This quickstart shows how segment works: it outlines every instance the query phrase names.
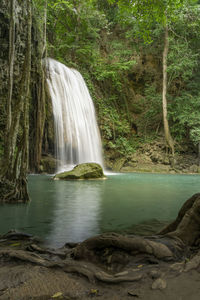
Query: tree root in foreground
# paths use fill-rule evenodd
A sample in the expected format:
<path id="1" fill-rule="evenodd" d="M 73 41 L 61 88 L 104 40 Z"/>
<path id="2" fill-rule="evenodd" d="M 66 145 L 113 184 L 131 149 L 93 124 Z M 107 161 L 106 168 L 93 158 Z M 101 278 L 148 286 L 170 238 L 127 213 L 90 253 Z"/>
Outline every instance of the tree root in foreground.
<path id="1" fill-rule="evenodd" d="M 68 273 L 75 273 L 87 277 L 90 282 L 97 280 L 108 283 L 116 283 L 128 281 L 136 281 L 142 279 L 145 274 L 149 269 L 145 267 L 156 263 L 158 265 L 163 261 L 172 262 L 170 270 L 177 273 L 187 272 L 193 269 L 200 268 L 200 249 L 199 245 L 200 233 L 200 194 L 196 194 L 188 200 L 186 202 L 181 209 L 177 218 L 174 222 L 161 231 L 157 236 L 144 237 L 117 235 L 119 234 L 104 234 L 90 238 L 79 244 L 76 244 L 56 250 L 48 249 L 43 248 L 33 242 L 29 235 L 18 233 L 10 233 L 1 237 L 0 242 L 0 262 L 11 261 L 25 262 L 42 266 L 48 268 L 58 268 Z M 21 243 L 19 249 L 12 249 L 6 245 L 5 241 L 9 241 L 9 239 L 26 240 L 30 242 Z"/>
<path id="2" fill-rule="evenodd" d="M 64 260 L 59 259 L 55 262 L 55 257 L 51 260 L 43 257 L 42 255 L 24 250 L 0 249 L 0 260 L 5 262 L 6 261 L 14 261 L 19 263 L 30 263 L 36 265 L 42 266 L 48 268 L 58 268 L 62 270 L 67 273 L 75 273 L 82 276 L 86 277 L 89 281 L 93 283 L 97 280 L 107 283 L 114 283 L 140 281 L 147 273 L 149 273 L 149 269 L 141 269 L 130 267 L 121 272 L 114 273 L 104 271 L 104 270 L 96 265 L 88 262 L 82 261 L 78 261 L 68 258 L 62 259 Z M 169 269 L 172 272 L 176 272 L 178 275 L 182 272 L 188 272 L 191 270 L 200 268 L 200 251 L 190 259 L 191 260 L 170 264 Z"/>
<path id="3" fill-rule="evenodd" d="M 97 279 L 104 282 L 111 283 L 116 283 L 128 281 L 136 281 L 142 279 L 142 274 L 138 274 L 138 273 L 130 270 L 122 273 L 110 274 L 102 270 L 98 267 L 92 264 L 84 262 L 74 260 L 69 258 L 62 260 L 54 261 L 48 260 L 38 254 L 23 250 L 18 250 L 4 249 L 0 251 L 0 256 L 1 260 L 8 261 L 12 260 L 30 263 L 49 268 L 61 268 L 64 272 L 69 273 L 75 273 L 87 277 L 90 282 L 94 282 L 96 278 Z"/>

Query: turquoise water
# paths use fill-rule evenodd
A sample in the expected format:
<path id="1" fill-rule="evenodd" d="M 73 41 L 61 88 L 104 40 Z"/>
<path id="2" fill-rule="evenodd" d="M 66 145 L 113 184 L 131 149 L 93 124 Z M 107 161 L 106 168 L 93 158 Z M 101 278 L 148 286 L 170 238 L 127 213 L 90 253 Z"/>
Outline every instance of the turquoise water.
<path id="1" fill-rule="evenodd" d="M 77 181 L 53 181 L 50 176 L 40 175 L 30 175 L 28 179 L 29 190 L 32 201 L 27 204 L 22 204 L 0 205 L 0 235 L 11 229 L 16 229 L 25 232 L 31 233 L 40 237 L 49 245 L 55 247 L 61 246 L 66 242 L 76 242 L 81 241 L 93 235 L 108 231 L 122 231 L 141 223 L 150 224 L 155 219 L 163 223 L 174 219 L 183 203 L 195 193 L 200 192 L 200 176 L 196 175 L 180 175 L 140 174 L 133 173 L 129 174 L 110 175 L 107 180 Z"/>

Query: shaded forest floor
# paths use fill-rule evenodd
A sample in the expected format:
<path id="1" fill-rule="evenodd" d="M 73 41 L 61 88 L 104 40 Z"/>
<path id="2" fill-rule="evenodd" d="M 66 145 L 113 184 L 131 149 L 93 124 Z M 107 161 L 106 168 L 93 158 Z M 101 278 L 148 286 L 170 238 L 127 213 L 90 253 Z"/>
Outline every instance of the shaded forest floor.
<path id="1" fill-rule="evenodd" d="M 200 300 L 200 274 L 196 271 L 191 271 L 188 273 L 183 273 L 177 276 L 167 270 L 166 266 L 153 267 L 145 266 L 149 269 L 149 273 L 159 270 L 163 275 L 164 280 L 161 281 L 161 288 L 152 289 L 152 285 L 156 280 L 152 279 L 150 275 L 145 276 L 140 282 L 129 282 L 117 284 L 107 284 L 98 282 L 92 283 L 89 282 L 84 278 L 77 275 L 68 274 L 58 269 L 48 269 L 44 267 L 31 265 L 26 263 L 16 263 L 1 263 L 0 266 L 1 289 L 0 294 L 0 299 L 4 300 L 9 299 L 15 300 L 36 299 L 66 299 L 70 300 L 77 299 L 87 299 L 118 300 L 140 299 L 147 300 L 189 300 Z M 162 289 L 162 285 L 166 284 L 166 288 Z"/>

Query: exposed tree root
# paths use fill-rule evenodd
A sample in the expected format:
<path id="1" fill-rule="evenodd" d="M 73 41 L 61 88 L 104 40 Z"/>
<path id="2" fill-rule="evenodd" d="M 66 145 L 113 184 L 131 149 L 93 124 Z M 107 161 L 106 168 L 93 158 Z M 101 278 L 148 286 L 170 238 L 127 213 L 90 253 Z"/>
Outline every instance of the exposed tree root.
<path id="1" fill-rule="evenodd" d="M 49 264 L 48 261 L 47 261 L 37 254 L 35 253 L 30 253 L 26 251 L 22 250 L 2 249 L 4 250 L 0 250 L 0 257 L 3 257 L 10 260 L 15 259 L 28 262 L 38 264 L 36 265 L 47 266 L 48 268 Z"/>
<path id="2" fill-rule="evenodd" d="M 87 277 L 90 282 L 94 282 L 96 278 L 97 279 L 103 282 L 112 283 L 116 283 L 130 281 L 137 281 L 142 278 L 142 274 L 138 274 L 138 272 L 129 272 L 127 271 L 122 273 L 112 274 L 103 271 L 98 267 L 92 264 L 73 260 L 74 259 L 68 259 L 55 261 L 53 260 L 49 260 L 35 253 L 31 253 L 23 250 L 18 250 L 4 249 L 0 251 L 0 258 L 6 259 L 6 261 L 11 260 L 17 260 L 49 268 L 62 268 L 63 271 L 67 273 L 75 273 Z"/>
<path id="3" fill-rule="evenodd" d="M 25 202 L 29 201 L 29 196 L 27 186 L 27 182 L 26 178 L 21 178 L 16 181 L 12 181 L 10 182 L 7 180 L 5 180 L 1 179 L 0 188 L 0 202 L 7 203 L 17 203 L 15 202 L 21 203 L 21 202 L 25 203 Z M 4 190 L 6 189 L 2 186 L 5 185 L 6 185 L 7 189 L 7 191 Z"/>
<path id="4" fill-rule="evenodd" d="M 36 240 L 34 240 L 32 236 L 18 232 L 12 231 L 1 237 L 0 252 L 0 261 L 19 261 L 37 265 L 49 268 L 58 268 L 67 273 L 75 273 L 85 277 L 91 282 L 97 280 L 108 283 L 115 283 L 141 280 L 149 270 L 148 267 L 155 264 L 159 265 L 162 260 L 164 265 L 169 261 L 176 262 L 170 266 L 169 270 L 177 274 L 200 268 L 200 252 L 199 248 L 200 230 L 200 194 L 196 194 L 187 201 L 181 209 L 176 220 L 165 228 L 156 236 L 143 237 L 133 236 L 126 236 L 113 233 L 108 234 L 104 234 L 90 238 L 79 244 L 66 244 L 63 248 L 56 250 L 44 248 L 38 245 Z M 18 249 L 11 249 L 9 240 L 20 241 Z"/>
<path id="5" fill-rule="evenodd" d="M 110 283 L 130 282 L 137 281 L 141 280 L 143 276 L 143 274 L 131 273 L 127 271 L 120 273 L 122 274 L 118 273 L 113 275 L 111 275 L 105 272 L 101 271 L 102 272 L 97 272 L 95 275 L 95 277 L 99 280 L 103 282 Z"/>
<path id="6" fill-rule="evenodd" d="M 101 249 L 111 247 L 125 251 L 129 252 L 130 254 L 143 253 L 149 254 L 154 256 L 159 259 L 164 259 L 168 260 L 173 258 L 174 255 L 170 248 L 163 243 L 161 243 L 159 238 L 159 241 L 155 241 L 141 237 L 126 236 L 115 234 L 104 234 L 102 235 L 93 237 L 84 241 L 75 248 L 73 253 L 75 258 L 83 259 L 95 260 L 95 251 Z M 170 243 L 170 240 L 167 241 Z"/>
<path id="7" fill-rule="evenodd" d="M 187 200 L 182 207 L 175 221 L 170 224 L 158 233 L 161 235 L 166 235 L 172 237 L 179 238 L 186 245 L 191 246 L 198 245 L 200 241 L 200 193 L 197 193 Z"/>
<path id="8" fill-rule="evenodd" d="M 67 252 L 65 251 L 66 252 L 52 250 L 48 249 L 42 248 L 35 244 L 31 244 L 28 248 L 29 251 L 37 251 L 39 253 L 43 254 L 47 254 L 57 256 L 62 258 L 66 258 Z M 69 249 L 69 253 L 71 252 Z"/>

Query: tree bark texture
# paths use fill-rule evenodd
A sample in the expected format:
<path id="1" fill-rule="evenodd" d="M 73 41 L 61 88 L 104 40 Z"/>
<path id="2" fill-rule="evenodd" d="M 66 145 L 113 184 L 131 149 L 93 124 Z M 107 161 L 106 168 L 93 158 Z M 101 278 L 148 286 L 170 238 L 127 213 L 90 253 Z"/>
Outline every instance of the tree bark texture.
<path id="1" fill-rule="evenodd" d="M 12 118 L 11 111 L 12 98 L 13 90 L 13 70 L 15 54 L 15 0 L 10 1 L 10 15 L 9 34 L 9 57 L 8 61 L 9 65 L 9 72 L 8 91 L 7 110 L 7 122 L 6 127 L 5 142 L 8 146 L 8 147 L 4 147 L 4 153 L 5 159 L 9 160 L 9 152 L 8 152 L 10 142 L 9 137 L 9 133 L 11 125 Z"/>
<path id="2" fill-rule="evenodd" d="M 33 172 L 40 172 L 40 164 L 42 152 L 42 147 L 45 121 L 46 117 L 45 98 L 45 68 L 42 60 L 46 57 L 46 33 L 47 1 L 45 1 L 42 19 L 43 26 L 42 33 L 39 29 L 35 29 L 35 35 L 34 40 L 37 41 L 36 52 L 37 53 L 33 59 L 36 70 L 35 74 L 34 83 L 32 87 L 32 96 L 34 103 L 33 102 L 34 108 L 34 117 L 33 124 L 34 132 L 32 132 L 31 140 L 32 146 L 31 155 L 30 153 L 31 158 L 30 167 Z M 37 22 L 39 21 L 34 20 Z"/>
<path id="3" fill-rule="evenodd" d="M 169 125 L 168 121 L 167 102 L 167 59 L 169 47 L 169 43 L 168 28 L 166 24 L 165 29 L 164 41 L 163 58 L 163 91 L 162 95 L 163 109 L 163 118 L 164 130 L 166 142 L 172 153 L 173 159 L 174 157 L 174 143 L 170 133 Z"/>
<path id="4" fill-rule="evenodd" d="M 9 68 L 7 109 L 8 117 L 6 120 L 6 137 L 4 146 L 5 154 L 2 162 L 1 181 L 10 182 L 8 185 L 13 187 L 9 192 L 2 195 L 1 193 L 1 201 L 17 201 L 24 202 L 29 200 L 26 181 L 26 175 L 28 170 L 29 134 L 29 103 L 30 98 L 29 94 L 30 82 L 31 58 L 31 39 L 32 17 L 31 11 L 32 7 L 32 2 L 29 0 L 24 3 L 14 0 L 9 0 L 10 12 L 9 46 Z"/>

